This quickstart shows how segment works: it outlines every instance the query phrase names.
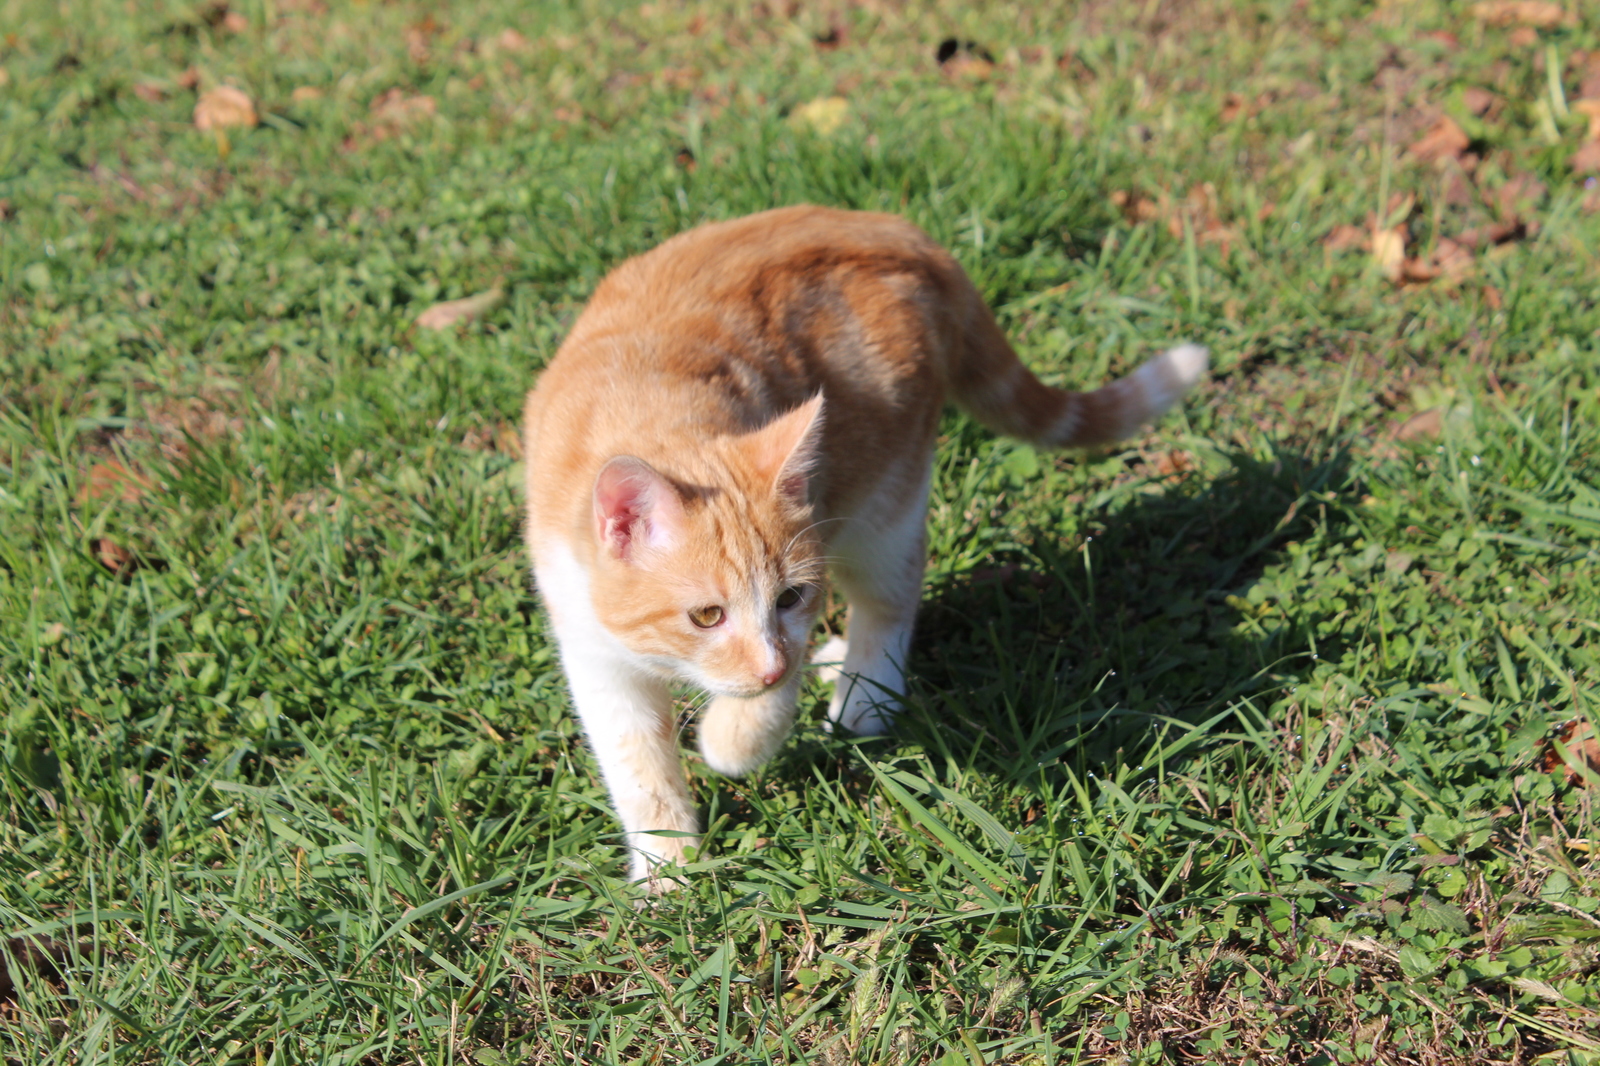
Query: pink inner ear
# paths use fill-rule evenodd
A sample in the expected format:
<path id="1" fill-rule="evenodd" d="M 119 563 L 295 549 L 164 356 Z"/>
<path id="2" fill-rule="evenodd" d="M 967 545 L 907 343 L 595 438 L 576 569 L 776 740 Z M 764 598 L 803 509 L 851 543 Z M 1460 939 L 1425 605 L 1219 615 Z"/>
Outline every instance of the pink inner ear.
<path id="1" fill-rule="evenodd" d="M 629 456 L 619 456 L 608 461 L 598 474 L 594 489 L 594 513 L 600 541 L 617 559 L 632 560 L 640 549 L 662 550 L 674 544 L 681 530 L 682 506 L 675 487 L 662 475 L 642 460 Z"/>
<path id="2" fill-rule="evenodd" d="M 798 503 L 804 503 L 807 497 L 811 475 L 820 457 L 824 419 L 824 397 L 820 392 L 807 402 L 774 420 L 753 435 L 753 445 L 758 466 L 770 478 L 777 493 Z"/>

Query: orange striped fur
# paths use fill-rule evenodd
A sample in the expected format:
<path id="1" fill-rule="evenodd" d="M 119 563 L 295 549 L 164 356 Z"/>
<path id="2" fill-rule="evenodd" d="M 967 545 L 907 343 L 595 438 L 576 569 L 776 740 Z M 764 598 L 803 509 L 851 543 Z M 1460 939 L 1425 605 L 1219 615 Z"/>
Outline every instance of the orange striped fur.
<path id="1" fill-rule="evenodd" d="M 901 687 L 923 569 L 923 517 L 939 413 L 948 399 L 998 431 L 1047 447 L 1089 446 L 1122 438 L 1165 410 L 1205 371 L 1205 350 L 1182 345 L 1096 392 L 1076 393 L 1048 387 L 1020 363 L 985 303 L 954 259 L 909 222 L 888 216 L 796 206 L 697 228 L 619 266 L 604 280 L 526 402 L 527 542 L 580 714 L 629 837 L 635 877 L 650 878 L 660 861 L 682 859 L 688 838 L 651 832 L 695 833 L 695 816 L 678 761 L 666 680 L 689 679 L 710 694 L 698 731 L 707 762 L 725 773 L 746 773 L 777 750 L 791 723 L 808 641 L 829 575 L 851 605 L 830 717 L 857 732 L 883 732 Z"/>

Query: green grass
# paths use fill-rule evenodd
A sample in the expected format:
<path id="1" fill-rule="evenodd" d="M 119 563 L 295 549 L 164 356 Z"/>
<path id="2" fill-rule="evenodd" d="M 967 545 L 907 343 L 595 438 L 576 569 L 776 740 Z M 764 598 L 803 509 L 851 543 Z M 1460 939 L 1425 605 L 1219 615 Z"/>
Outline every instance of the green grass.
<path id="1" fill-rule="evenodd" d="M 1600 651 L 1600 197 L 1568 163 L 1587 133 L 1575 101 L 1600 35 L 1592 10 L 1540 32 L 1485 25 L 1460 4 L 843 5 L 782 18 L 767 4 L 599 6 L 242 3 L 223 6 L 0 3 L 0 717 L 0 1054 L 13 1063 L 1337 1063 L 1600 1062 L 1600 837 L 1580 727 L 1567 755 L 1548 741 L 1567 721 L 1595 722 Z M 911 702 L 898 739 L 858 744 L 828 735 L 813 691 L 791 744 L 750 780 L 724 780 L 685 753 L 711 828 L 686 891 L 640 909 L 597 774 L 573 720 L 519 549 L 515 424 L 521 397 L 608 266 L 694 223 L 800 201 L 902 212 L 953 248 L 1039 372 L 1059 384 L 1092 385 L 1180 337 L 1210 345 L 1215 374 L 1178 413 L 1121 451 L 1042 456 L 950 414 L 941 445 Z M 1412 257 L 1495 222 L 1530 222 L 1514 239 L 1474 248 L 1470 275 L 1396 287 L 1362 250 L 1324 242 L 1409 194 Z M 195 131 L 185 74 L 249 91 L 264 121 L 221 137 Z M 1469 177 L 1408 155 L 1433 106 L 1473 138 Z M 411 323 L 430 304 L 487 290 L 503 278 L 508 300 L 483 321 L 432 334 Z M 940 71 L 933 52 L 950 35 L 988 48 L 993 70 Z M 832 94 L 849 101 L 844 125 L 824 135 L 789 115 Z M 1524 175 L 1539 184 L 1519 207 L 1500 194 Z M 434 101 L 402 119 L 383 93 Z"/>

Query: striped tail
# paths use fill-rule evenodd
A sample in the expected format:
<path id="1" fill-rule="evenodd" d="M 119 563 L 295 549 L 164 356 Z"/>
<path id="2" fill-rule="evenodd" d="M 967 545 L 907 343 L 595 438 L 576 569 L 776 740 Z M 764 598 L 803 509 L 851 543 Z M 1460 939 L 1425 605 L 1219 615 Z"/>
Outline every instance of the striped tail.
<path id="1" fill-rule="evenodd" d="M 1043 448 L 1087 447 L 1122 440 L 1161 415 L 1205 374 L 1209 358 L 1206 347 L 1184 343 L 1153 358 L 1130 374 L 1091 392 L 1075 392 L 1054 388 L 1041 382 L 1018 358 L 977 293 L 971 293 L 978 306 L 973 308 L 964 340 L 947 371 L 951 400 L 989 428 Z"/>

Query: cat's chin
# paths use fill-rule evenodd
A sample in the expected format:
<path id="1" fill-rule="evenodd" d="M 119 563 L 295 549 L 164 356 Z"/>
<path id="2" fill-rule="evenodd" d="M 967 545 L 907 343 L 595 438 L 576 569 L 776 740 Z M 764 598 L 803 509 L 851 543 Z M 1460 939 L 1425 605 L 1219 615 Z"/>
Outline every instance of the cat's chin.
<path id="1" fill-rule="evenodd" d="M 719 698 L 746 700 L 752 700 L 764 695 L 773 690 L 763 686 L 746 689 L 721 686 L 706 686 L 707 692 L 714 697 Z"/>

